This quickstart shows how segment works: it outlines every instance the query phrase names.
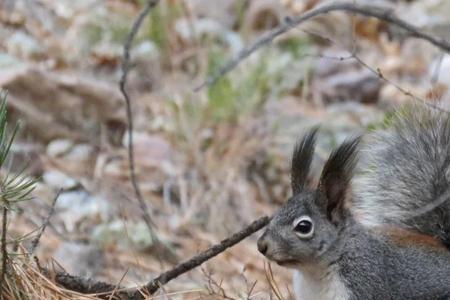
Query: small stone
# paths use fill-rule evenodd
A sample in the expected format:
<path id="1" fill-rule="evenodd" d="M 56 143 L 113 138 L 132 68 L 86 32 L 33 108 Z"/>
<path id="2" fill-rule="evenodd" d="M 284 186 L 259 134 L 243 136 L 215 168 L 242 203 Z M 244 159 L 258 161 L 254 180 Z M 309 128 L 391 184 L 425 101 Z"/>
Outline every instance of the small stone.
<path id="1" fill-rule="evenodd" d="M 322 92 L 324 97 L 328 102 L 345 101 L 353 100 L 351 101 L 366 103 L 374 103 L 378 101 L 379 91 L 382 85 L 382 81 L 368 70 L 355 70 L 333 75 L 324 78 L 322 86 Z"/>
<path id="2" fill-rule="evenodd" d="M 149 229 L 145 223 L 141 221 L 132 225 L 133 234 L 130 237 L 134 245 L 139 249 L 145 249 L 153 245 L 152 237 L 149 231 Z"/>
<path id="3" fill-rule="evenodd" d="M 175 24 L 175 29 L 180 38 L 185 40 L 198 39 L 205 37 L 205 36 L 212 37 L 219 39 L 225 43 L 229 48 L 232 54 L 236 54 L 243 48 L 244 44 L 240 36 L 231 30 L 215 19 L 202 18 L 197 20 L 191 24 L 189 20 L 185 19 L 179 19 Z"/>
<path id="4" fill-rule="evenodd" d="M 133 135 L 133 139 L 135 155 L 136 159 L 141 166 L 152 166 L 159 165 L 166 160 L 166 162 L 170 159 L 171 151 L 171 147 L 169 143 L 163 138 L 159 136 L 155 135 L 151 135 L 145 132 L 135 132 Z M 123 138 L 123 145 L 127 148 L 128 137 L 128 133 L 126 133 Z"/>
<path id="5" fill-rule="evenodd" d="M 101 197 L 95 197 L 83 190 L 76 190 L 73 191 L 62 193 L 59 197 L 55 207 L 58 211 L 58 215 L 63 221 L 68 231 L 73 231 L 80 223 L 83 220 L 100 216 L 103 219 L 107 219 L 110 207 L 105 199 Z"/>
<path id="6" fill-rule="evenodd" d="M 21 31 L 18 31 L 11 36 L 6 42 L 8 52 L 13 54 L 18 57 L 25 58 L 34 58 L 39 57 L 45 54 L 45 48 L 41 45 L 40 45 L 38 41 L 32 37 Z"/>
<path id="7" fill-rule="evenodd" d="M 25 65 L 19 59 L 13 56 L 6 53 L 0 53 L 0 69 L 3 69 L 13 67 L 19 67 Z"/>
<path id="8" fill-rule="evenodd" d="M 132 55 L 134 60 L 139 59 L 144 59 L 148 60 L 150 58 L 159 58 L 159 51 L 157 47 L 154 42 L 148 41 L 144 41 L 136 46 L 132 51 L 133 55 Z"/>
<path id="9" fill-rule="evenodd" d="M 44 173 L 43 178 L 44 182 L 50 186 L 56 189 L 68 189 L 76 187 L 78 183 L 75 179 L 71 178 L 62 172 L 61 172 L 57 170 L 49 170 Z"/>
<path id="10" fill-rule="evenodd" d="M 130 243 L 138 249 L 143 250 L 153 245 L 152 237 L 146 224 L 142 222 L 133 223 L 127 222 L 126 227 L 123 221 L 117 220 L 109 223 L 96 226 L 92 234 L 93 240 L 103 246 L 116 245 L 125 249 L 130 248 Z M 132 234 L 128 233 L 132 232 Z"/>
<path id="11" fill-rule="evenodd" d="M 84 162 L 89 160 L 92 156 L 94 152 L 94 150 L 92 146 L 88 144 L 77 144 L 79 145 L 75 145 L 72 149 L 72 150 L 64 157 L 70 160 L 75 161 Z"/>
<path id="12" fill-rule="evenodd" d="M 69 273 L 77 276 L 90 277 L 94 276 L 101 270 L 104 263 L 103 255 L 101 250 L 95 246 L 72 242 L 63 242 L 61 246 L 57 250 L 54 255 L 54 259 Z"/>
<path id="13" fill-rule="evenodd" d="M 50 142 L 47 147 L 47 155 L 54 158 L 62 156 L 67 153 L 71 150 L 73 146 L 73 142 L 71 140 L 65 139 L 58 139 Z"/>

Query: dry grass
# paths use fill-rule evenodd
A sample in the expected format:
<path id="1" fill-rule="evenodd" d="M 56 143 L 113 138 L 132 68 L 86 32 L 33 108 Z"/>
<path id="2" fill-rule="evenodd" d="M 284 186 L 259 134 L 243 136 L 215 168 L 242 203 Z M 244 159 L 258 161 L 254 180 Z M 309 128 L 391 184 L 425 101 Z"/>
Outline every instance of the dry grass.
<path id="1" fill-rule="evenodd" d="M 2 299 L 9 300 L 36 299 L 48 300 L 71 299 L 87 300 L 104 299 L 100 294 L 96 294 L 88 295 L 75 292 L 62 288 L 56 284 L 53 279 L 52 272 L 50 274 L 42 269 L 36 257 L 30 257 L 22 247 L 20 249 L 21 254 L 11 257 L 8 262 L 8 270 L 2 295 Z M 264 263 L 266 281 L 271 290 L 262 291 L 257 288 L 258 280 L 250 279 L 243 272 L 240 276 L 245 288 L 240 291 L 237 296 L 225 283 L 223 279 L 220 279 L 205 268 L 201 268 L 204 284 L 202 288 L 190 289 L 169 292 L 163 289 L 160 295 L 152 296 L 146 296 L 146 299 L 181 299 L 214 299 L 244 299 L 248 300 L 253 299 L 269 299 L 286 300 L 293 299 L 292 295 L 288 289 L 280 285 L 275 278 L 271 265 Z M 108 299 L 116 299 L 112 294 Z"/>
<path id="2" fill-rule="evenodd" d="M 100 299 L 94 296 L 84 295 L 58 287 L 54 282 L 41 271 L 37 260 L 32 259 L 23 248 L 19 248 L 20 254 L 14 256 L 10 256 L 8 260 L 8 266 L 7 275 L 5 279 L 4 288 L 2 295 L 2 299 L 9 300 L 38 299 L 46 300 L 73 299 L 87 299 L 85 300 Z"/>

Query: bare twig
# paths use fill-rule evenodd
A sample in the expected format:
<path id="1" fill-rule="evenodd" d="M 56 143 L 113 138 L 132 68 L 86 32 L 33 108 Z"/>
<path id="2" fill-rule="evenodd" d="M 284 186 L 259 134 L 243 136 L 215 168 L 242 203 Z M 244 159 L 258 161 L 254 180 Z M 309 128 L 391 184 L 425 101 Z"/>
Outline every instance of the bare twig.
<path id="1" fill-rule="evenodd" d="M 422 39 L 427 41 L 450 54 L 450 43 L 445 39 L 436 37 L 422 31 L 417 27 L 402 20 L 395 16 L 391 10 L 377 6 L 356 4 L 356 3 L 341 2 L 322 6 L 307 12 L 297 17 L 287 18 L 285 23 L 263 35 L 251 45 L 243 50 L 235 57 L 231 59 L 226 63 L 214 74 L 197 87 L 195 89 L 196 92 L 207 86 L 214 84 L 220 78 L 235 68 L 240 62 L 248 57 L 252 53 L 260 48 L 268 45 L 277 37 L 306 21 L 315 17 L 335 11 L 346 11 L 362 15 L 376 18 L 386 22 L 391 23 L 409 32 L 414 37 Z"/>
<path id="2" fill-rule="evenodd" d="M 233 246 L 252 234 L 266 226 L 270 222 L 270 218 L 266 216 L 255 221 L 248 226 L 217 244 L 202 252 L 186 261 L 179 264 L 172 269 L 161 274 L 149 282 L 144 286 L 140 288 L 129 289 L 125 290 L 108 283 L 98 282 L 64 273 L 59 273 L 55 278 L 56 282 L 66 288 L 81 293 L 102 293 L 102 297 L 109 297 L 114 292 L 116 296 L 125 299 L 144 299 L 144 294 L 154 294 L 162 286 L 181 275 L 199 266 L 208 260 L 223 252 L 227 249 Z"/>
<path id="3" fill-rule="evenodd" d="M 0 278 L 0 295 L 3 291 L 3 284 L 5 280 L 6 271 L 7 265 L 7 261 L 8 257 L 6 241 L 7 225 L 7 216 L 8 210 L 6 206 L 4 206 L 3 209 L 2 229 L 1 242 L 2 264 L 2 266 Z"/>
<path id="4" fill-rule="evenodd" d="M 113 293 L 117 294 L 117 290 L 115 285 L 103 282 L 93 280 L 89 278 L 85 278 L 69 274 L 62 272 L 58 272 L 54 277 L 55 282 L 67 289 L 73 291 L 78 292 L 84 294 L 98 294 L 107 293 L 108 297 L 104 297 L 106 300 Z M 45 276 L 52 277 L 51 272 L 47 271 Z"/>
<path id="5" fill-rule="evenodd" d="M 128 154 L 130 178 L 135 194 L 140 206 L 143 216 L 143 218 L 150 231 L 152 239 L 155 240 L 155 237 L 153 227 L 156 227 L 150 216 L 148 207 L 142 195 L 137 179 L 135 168 L 133 137 L 133 120 L 131 103 L 131 99 L 126 89 L 128 74 L 130 67 L 130 51 L 133 41 L 145 18 L 153 7 L 154 7 L 158 4 L 159 0 L 149 0 L 144 7 L 135 20 L 129 33 L 127 36 L 124 46 L 122 66 L 122 74 L 119 83 L 120 90 L 125 100 L 128 125 Z"/>
<path id="6" fill-rule="evenodd" d="M 47 216 L 42 225 L 36 237 L 32 240 L 31 244 L 30 255 L 34 254 L 34 253 L 47 226 L 50 222 L 51 217 L 54 213 L 56 203 L 58 198 L 62 191 L 62 189 L 58 190 L 53 200 L 49 211 Z"/>
<path id="7" fill-rule="evenodd" d="M 176 278 L 182 274 L 193 269 L 226 250 L 228 248 L 233 246 L 241 241 L 245 238 L 259 230 L 265 226 L 270 222 L 270 218 L 266 216 L 255 221 L 242 230 L 223 240 L 220 243 L 213 246 L 207 250 L 176 266 L 172 269 L 161 274 L 147 284 L 143 290 L 151 294 L 155 293 L 159 288 L 160 285 L 164 285 L 171 280 Z"/>
<path id="8" fill-rule="evenodd" d="M 427 106 L 445 113 L 450 113 L 450 112 L 443 108 L 431 102 L 427 101 L 422 98 L 415 95 L 410 91 L 409 91 L 402 87 L 398 84 L 390 80 L 386 77 L 385 77 L 380 68 L 375 69 L 362 60 L 360 57 L 355 54 L 352 54 L 352 58 L 354 58 L 360 65 L 368 70 L 378 77 L 378 78 L 391 85 L 395 87 L 395 88 L 406 96 L 410 97 L 414 100 L 419 102 Z"/>
<path id="9" fill-rule="evenodd" d="M 207 288 L 210 296 L 217 296 L 221 299 L 235 300 L 234 298 L 230 297 L 226 294 L 226 292 L 222 286 L 223 282 L 221 279 L 219 283 L 218 281 L 214 279 L 212 274 L 206 270 L 202 268 L 201 270 L 203 274 L 206 278 L 208 283 Z"/>
<path id="10" fill-rule="evenodd" d="M 396 89 L 406 96 L 411 98 L 414 100 L 419 102 L 432 108 L 446 113 L 450 113 L 450 112 L 441 107 L 418 96 L 407 90 L 398 84 L 394 82 L 385 76 L 380 68 L 375 68 L 366 63 L 362 58 L 357 55 L 355 43 L 354 39 L 352 36 L 353 42 L 352 50 L 348 51 L 350 55 L 342 56 L 329 56 L 318 54 L 305 54 L 301 57 L 311 57 L 327 59 L 332 60 L 337 60 L 341 61 L 353 59 L 362 67 L 366 69 L 376 76 L 381 80 L 391 85 Z M 343 46 L 331 39 L 323 36 L 318 33 L 304 30 L 308 34 L 321 38 L 332 44 L 336 44 L 341 47 Z"/>
<path id="11" fill-rule="evenodd" d="M 271 266 L 271 264 L 269 263 L 265 263 L 264 266 L 266 278 L 269 285 L 271 289 L 275 295 L 278 300 L 284 300 L 283 296 L 282 298 L 282 293 L 280 292 L 279 287 L 276 281 L 275 280 Z"/>

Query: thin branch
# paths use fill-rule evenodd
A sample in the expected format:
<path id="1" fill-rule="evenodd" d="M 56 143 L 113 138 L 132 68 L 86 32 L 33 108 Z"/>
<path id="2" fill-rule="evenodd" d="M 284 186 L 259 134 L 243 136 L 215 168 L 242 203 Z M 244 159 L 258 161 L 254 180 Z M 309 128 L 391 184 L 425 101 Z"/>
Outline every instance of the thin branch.
<path id="1" fill-rule="evenodd" d="M 1 241 L 2 264 L 2 266 L 0 278 L 0 294 L 4 293 L 3 292 L 3 286 L 5 279 L 7 264 L 8 253 L 7 252 L 6 238 L 7 228 L 7 213 L 8 211 L 6 205 L 3 208 L 2 230 Z"/>
<path id="2" fill-rule="evenodd" d="M 73 275 L 63 272 L 58 272 L 54 277 L 55 282 L 67 289 L 73 291 L 78 292 L 84 294 L 96 294 L 107 293 L 108 295 L 108 299 L 111 293 L 117 292 L 117 288 L 115 285 L 91 279 Z M 43 274 L 51 278 L 51 272 L 47 271 Z"/>
<path id="3" fill-rule="evenodd" d="M 178 265 L 169 271 L 163 273 L 148 283 L 143 290 L 151 294 L 155 293 L 161 285 L 164 285 L 173 279 L 177 278 L 178 276 L 199 266 L 208 260 L 216 256 L 224 251 L 228 248 L 233 246 L 241 241 L 245 238 L 266 226 L 270 222 L 270 218 L 266 216 L 255 221 L 242 230 L 223 240 L 220 243 L 213 246 L 207 250 Z"/>
<path id="4" fill-rule="evenodd" d="M 327 56 L 319 54 L 305 54 L 301 57 L 311 57 L 327 59 L 332 60 L 337 60 L 341 61 L 353 59 L 362 67 L 366 69 L 376 76 L 381 80 L 391 85 L 396 89 L 406 96 L 412 98 L 412 99 L 432 108 L 446 113 L 450 113 L 449 111 L 435 104 L 415 95 L 398 84 L 389 79 L 383 74 L 381 69 L 372 67 L 357 55 L 355 44 L 355 41 L 353 41 L 352 51 L 348 51 L 350 55 L 342 56 Z M 336 44 L 341 47 L 343 46 L 332 39 L 323 36 L 318 33 L 304 30 L 308 34 L 321 38 L 332 44 Z M 440 56 L 443 57 L 444 53 Z"/>
<path id="5" fill-rule="evenodd" d="M 412 99 L 421 103 L 424 105 L 440 111 L 446 113 L 450 113 L 450 111 L 447 110 L 431 102 L 427 101 L 422 98 L 415 95 L 411 92 L 402 87 L 398 84 L 390 80 L 386 77 L 384 75 L 381 70 L 380 68 L 375 69 L 362 60 L 360 57 L 355 54 L 352 54 L 351 58 L 354 58 L 357 62 L 359 64 L 371 72 L 375 75 L 380 79 L 389 84 L 395 87 L 398 91 L 402 92 L 405 96 L 411 97 Z"/>
<path id="6" fill-rule="evenodd" d="M 131 103 L 131 99 L 126 89 L 127 80 L 130 67 L 130 50 L 135 37 L 141 26 L 146 16 L 149 14 L 150 10 L 158 4 L 159 0 L 149 0 L 144 7 L 135 20 L 129 33 L 127 36 L 124 46 L 122 66 L 122 74 L 119 83 L 120 90 L 125 100 L 128 125 L 128 150 L 129 170 L 131 182 L 137 199 L 139 203 L 143 216 L 143 218 L 150 231 L 152 239 L 155 240 L 155 236 L 152 228 L 156 227 L 150 216 L 148 207 L 142 195 L 137 179 L 135 168 L 133 137 L 133 119 Z"/>
<path id="7" fill-rule="evenodd" d="M 46 228 L 50 222 L 50 220 L 54 213 L 56 203 L 58 198 L 62 191 L 62 189 L 61 189 L 59 190 L 58 190 L 51 204 L 51 206 L 47 216 L 44 221 L 36 237 L 32 240 L 30 254 L 34 254 L 35 251 Z"/>
<path id="8" fill-rule="evenodd" d="M 86 294 L 101 293 L 103 298 L 108 297 L 114 292 L 116 296 L 126 299 L 139 300 L 144 299 L 144 294 L 154 294 L 162 286 L 181 275 L 199 266 L 205 262 L 223 252 L 264 227 L 270 222 L 270 218 L 266 216 L 255 221 L 240 231 L 225 239 L 213 246 L 184 262 L 179 264 L 172 269 L 161 274 L 142 287 L 130 289 L 124 289 L 108 283 L 98 282 L 64 273 L 58 273 L 55 278 L 56 282 L 67 289 Z"/>
<path id="9" fill-rule="evenodd" d="M 293 28 L 310 19 L 335 11 L 345 11 L 379 19 L 386 22 L 391 23 L 409 32 L 414 37 L 422 39 L 427 41 L 446 52 L 450 53 L 450 43 L 443 38 L 436 37 L 422 31 L 417 27 L 402 20 L 395 16 L 391 10 L 377 6 L 356 4 L 356 3 L 341 2 L 322 6 L 307 12 L 302 15 L 294 17 L 286 18 L 286 22 L 269 32 L 263 35 L 251 45 L 243 50 L 235 57 L 231 59 L 226 63 L 214 74 L 193 90 L 198 91 L 217 82 L 217 80 L 235 68 L 239 63 L 245 59 L 251 54 L 260 48 L 269 45 L 277 37 L 285 33 Z"/>

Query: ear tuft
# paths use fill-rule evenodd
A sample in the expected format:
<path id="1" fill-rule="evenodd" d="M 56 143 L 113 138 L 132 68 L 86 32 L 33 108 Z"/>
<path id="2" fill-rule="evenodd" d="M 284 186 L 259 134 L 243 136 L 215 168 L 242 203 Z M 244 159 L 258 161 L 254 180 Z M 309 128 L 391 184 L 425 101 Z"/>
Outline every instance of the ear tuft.
<path id="1" fill-rule="evenodd" d="M 348 139 L 335 150 L 331 154 L 323 169 L 319 185 L 319 190 L 324 197 L 325 195 L 326 203 L 322 206 L 326 207 L 327 214 L 330 220 L 334 221 L 336 216 L 343 212 L 344 203 L 350 184 L 357 161 L 358 146 L 362 137 L 357 137 L 352 139 Z"/>
<path id="2" fill-rule="evenodd" d="M 309 171 L 313 156 L 317 132 L 319 127 L 314 127 L 297 143 L 294 149 L 291 165 L 291 184 L 292 190 L 294 195 L 297 194 L 304 188 Z"/>

